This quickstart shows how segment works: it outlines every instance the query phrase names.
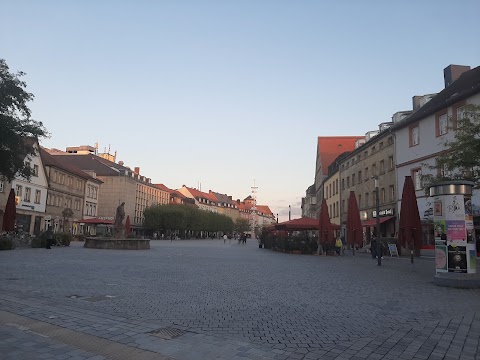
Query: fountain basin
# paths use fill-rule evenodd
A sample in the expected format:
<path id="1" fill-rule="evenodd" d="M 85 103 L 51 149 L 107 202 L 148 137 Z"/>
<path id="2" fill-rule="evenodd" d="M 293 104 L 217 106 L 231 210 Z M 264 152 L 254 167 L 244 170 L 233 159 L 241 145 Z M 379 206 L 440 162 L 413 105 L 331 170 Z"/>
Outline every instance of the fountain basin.
<path id="1" fill-rule="evenodd" d="M 146 239 L 125 239 L 103 238 L 90 238 L 85 238 L 84 248 L 105 249 L 133 250 L 146 250 L 150 249 L 150 240 Z"/>

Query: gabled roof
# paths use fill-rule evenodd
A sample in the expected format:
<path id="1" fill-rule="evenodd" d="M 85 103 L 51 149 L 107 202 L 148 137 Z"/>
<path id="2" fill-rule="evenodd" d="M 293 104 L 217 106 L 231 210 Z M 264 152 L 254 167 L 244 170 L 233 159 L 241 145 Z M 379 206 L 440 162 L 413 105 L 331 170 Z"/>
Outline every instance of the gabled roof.
<path id="1" fill-rule="evenodd" d="M 97 156 L 88 154 L 83 155 L 81 154 L 56 154 L 51 157 L 62 159 L 66 162 L 83 170 L 90 171 L 94 171 L 97 175 L 102 176 L 118 176 L 119 172 L 114 166 L 110 166 L 99 160 L 103 158 Z M 115 163 L 110 162 L 111 165 Z"/>
<path id="2" fill-rule="evenodd" d="M 423 106 L 390 129 L 395 130 L 402 128 L 448 107 L 456 103 L 480 92 L 480 66 L 463 73 L 460 77 L 449 86 L 444 89 Z"/>
<path id="3" fill-rule="evenodd" d="M 102 181 L 94 178 L 86 173 L 81 169 L 62 157 L 58 156 L 53 156 L 48 152 L 44 148 L 40 147 L 39 152 L 44 166 L 49 166 L 61 169 L 84 179 L 96 182 L 102 183 Z"/>
<path id="4" fill-rule="evenodd" d="M 267 205 L 257 205 L 256 207 L 258 212 L 262 213 L 266 215 L 272 215 L 273 217 L 273 214 Z"/>
<path id="5" fill-rule="evenodd" d="M 154 184 L 154 186 L 161 190 L 171 193 L 175 190 L 173 190 L 167 187 L 163 184 Z"/>
<path id="6" fill-rule="evenodd" d="M 217 200 L 213 195 L 200 191 L 196 189 L 187 187 L 185 185 L 185 187 L 190 193 L 193 197 L 198 198 L 202 198 L 207 199 L 216 203 L 217 201 Z"/>
<path id="7" fill-rule="evenodd" d="M 233 204 L 234 202 L 232 199 L 232 198 L 225 194 L 221 194 L 210 190 L 209 193 L 215 197 L 217 202 L 225 203 L 229 204 Z"/>
<path id="8" fill-rule="evenodd" d="M 328 166 L 341 154 L 347 151 L 351 151 L 355 149 L 355 142 L 360 139 L 364 139 L 364 136 L 341 136 L 325 137 L 319 136 L 317 144 L 317 158 L 319 158 L 321 162 L 322 170 L 322 174 L 326 176 L 328 175 Z"/>

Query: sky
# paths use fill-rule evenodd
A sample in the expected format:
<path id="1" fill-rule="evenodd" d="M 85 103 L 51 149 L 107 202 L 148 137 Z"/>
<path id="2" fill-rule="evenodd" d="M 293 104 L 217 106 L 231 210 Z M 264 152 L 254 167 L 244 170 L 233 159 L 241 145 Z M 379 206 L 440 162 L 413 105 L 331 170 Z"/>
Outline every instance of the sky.
<path id="1" fill-rule="evenodd" d="M 395 112 L 412 109 L 412 96 L 438 92 L 444 88 L 443 69 L 450 64 L 480 66 L 480 28 L 478 24 L 480 0 L 464 0 L 457 2 L 438 0 L 415 1 L 351 0 L 328 1 L 290 0 L 185 1 L 121 0 L 43 1 L 1 0 L 0 5 L 0 55 L 14 71 L 24 71 L 27 90 L 36 96 L 31 105 L 32 117 L 45 125 L 51 136 L 41 141 L 42 146 L 64 150 L 68 146 L 99 144 L 100 152 L 109 147 L 127 167 L 140 167 L 141 174 L 174 189 L 184 185 L 231 195 L 236 200 L 249 196 L 254 183 L 258 187 L 257 202 L 268 206 L 281 222 L 288 219 L 288 205 L 292 207 L 292 218 L 301 217 L 301 199 L 314 180 L 317 136 L 362 135 L 389 120 Z"/>

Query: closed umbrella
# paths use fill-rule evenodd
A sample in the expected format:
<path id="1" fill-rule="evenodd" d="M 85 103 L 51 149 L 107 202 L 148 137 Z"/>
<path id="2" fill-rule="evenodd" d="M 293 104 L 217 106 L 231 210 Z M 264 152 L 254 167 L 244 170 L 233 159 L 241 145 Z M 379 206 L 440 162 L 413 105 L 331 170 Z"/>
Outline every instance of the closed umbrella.
<path id="1" fill-rule="evenodd" d="M 350 191 L 348 202 L 347 219 L 347 239 L 348 243 L 352 246 L 353 250 L 353 255 L 355 255 L 355 246 L 361 247 L 363 244 L 363 228 L 361 220 L 358 206 L 356 198 L 354 191 Z"/>
<path id="2" fill-rule="evenodd" d="M 131 225 L 129 215 L 127 215 L 127 217 L 125 221 L 125 234 L 128 235 L 131 233 Z"/>
<path id="3" fill-rule="evenodd" d="M 318 243 L 324 246 L 334 243 L 333 234 L 332 228 L 328 211 L 328 208 L 325 199 L 323 199 L 321 205 L 319 219 L 319 224 L 318 226 L 319 230 L 319 234 Z"/>
<path id="4" fill-rule="evenodd" d="M 399 227 L 399 240 L 402 246 L 410 248 L 411 252 L 411 262 L 413 265 L 413 255 L 414 249 L 420 250 L 422 242 L 422 230 L 416 195 L 414 185 L 411 176 L 405 176 L 405 180 L 402 194 Z"/>
<path id="5" fill-rule="evenodd" d="M 5 209 L 3 220 L 3 224 L 2 225 L 3 231 L 9 232 L 13 232 L 15 230 L 16 214 L 16 210 L 15 193 L 13 188 L 12 188 L 9 194 L 9 195 Z"/>

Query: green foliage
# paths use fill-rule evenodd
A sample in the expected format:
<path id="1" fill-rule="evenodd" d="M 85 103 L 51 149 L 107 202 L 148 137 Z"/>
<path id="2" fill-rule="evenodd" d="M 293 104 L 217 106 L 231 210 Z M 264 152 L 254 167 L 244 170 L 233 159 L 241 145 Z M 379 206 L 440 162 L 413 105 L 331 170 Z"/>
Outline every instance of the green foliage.
<path id="1" fill-rule="evenodd" d="M 45 233 L 46 232 L 42 233 L 40 237 L 36 237 L 32 239 L 31 243 L 31 247 L 34 248 L 45 248 L 46 246 L 46 238 Z"/>
<path id="2" fill-rule="evenodd" d="M 34 121 L 30 118 L 31 114 L 30 110 L 26 104 L 33 99 L 34 95 L 25 91 L 26 83 L 19 79 L 25 75 L 23 72 L 11 73 L 4 59 L 0 59 L 0 178 L 5 178 L 9 181 L 12 181 L 17 173 L 26 179 L 30 179 L 33 171 L 25 159 L 37 154 L 32 141 L 25 141 L 29 139 L 49 136 L 42 123 Z"/>
<path id="3" fill-rule="evenodd" d="M 12 237 L 8 235 L 4 235 L 0 236 L 0 250 L 13 250 L 15 247 L 15 243 Z"/>
<path id="4" fill-rule="evenodd" d="M 241 218 L 237 218 L 235 222 L 234 230 L 238 233 L 244 233 L 250 231 L 250 224 L 248 220 Z"/>
<path id="5" fill-rule="evenodd" d="M 59 233 L 55 234 L 56 241 L 64 246 L 69 246 L 73 238 L 73 236 L 69 233 Z"/>
<path id="6" fill-rule="evenodd" d="M 461 179 L 472 181 L 475 183 L 475 188 L 480 188 L 480 106 L 470 105 L 466 105 L 464 108 L 463 116 L 457 120 L 457 124 L 452 124 L 448 129 L 454 132 L 454 136 L 453 140 L 444 140 L 443 145 L 449 150 L 437 157 L 435 166 L 427 166 L 432 170 L 441 169 L 438 175 L 426 175 L 422 176 L 422 180 L 428 185 L 439 181 Z"/>
<path id="7" fill-rule="evenodd" d="M 303 234 L 294 236 L 289 236 L 277 235 L 265 234 L 263 237 L 263 234 L 261 240 L 266 249 L 271 249 L 284 252 L 300 251 L 304 254 L 312 254 L 316 253 L 317 249 L 317 243 L 315 239 L 307 236 Z"/>
<path id="8" fill-rule="evenodd" d="M 169 231 L 196 231 L 223 232 L 225 233 L 232 232 L 234 226 L 232 219 L 225 215 L 215 213 L 198 209 L 194 207 L 186 205 L 157 205 L 149 207 L 144 211 L 144 226 L 147 230 L 168 232 Z"/>

